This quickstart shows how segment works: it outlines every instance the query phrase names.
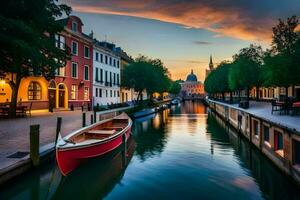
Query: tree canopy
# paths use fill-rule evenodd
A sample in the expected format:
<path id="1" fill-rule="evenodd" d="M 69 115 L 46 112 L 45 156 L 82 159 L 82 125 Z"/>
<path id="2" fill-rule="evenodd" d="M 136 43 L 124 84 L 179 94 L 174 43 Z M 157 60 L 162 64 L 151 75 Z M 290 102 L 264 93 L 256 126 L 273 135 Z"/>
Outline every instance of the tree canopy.
<path id="1" fill-rule="evenodd" d="M 27 0 L 23 1 L 19 0 L 14 1 L 4 1 L 1 6 L 0 10 L 0 21 L 1 25 L 0 32 L 0 69 L 1 73 L 11 73 L 12 77 L 9 81 L 9 83 L 12 89 L 11 108 L 12 114 L 15 110 L 19 85 L 22 78 L 32 75 L 42 75 L 48 78 L 54 76 L 55 70 L 60 67 L 65 66 L 66 61 L 69 57 L 69 52 L 55 47 L 55 35 L 63 30 L 63 25 L 55 19 L 71 12 L 71 8 L 63 4 L 58 4 L 57 0 Z"/>
<path id="2" fill-rule="evenodd" d="M 170 93 L 174 95 L 178 95 L 179 94 L 181 90 L 181 86 L 179 82 L 180 81 L 171 81 L 169 92 Z"/>
<path id="3" fill-rule="evenodd" d="M 170 86 L 170 82 L 168 69 L 164 66 L 161 60 L 157 59 L 151 59 L 144 56 L 139 56 L 135 61 L 131 63 L 122 70 L 122 86 L 126 88 L 132 88 L 139 93 L 138 98 L 144 89 L 151 94 L 155 92 L 161 93 L 169 90 Z"/>

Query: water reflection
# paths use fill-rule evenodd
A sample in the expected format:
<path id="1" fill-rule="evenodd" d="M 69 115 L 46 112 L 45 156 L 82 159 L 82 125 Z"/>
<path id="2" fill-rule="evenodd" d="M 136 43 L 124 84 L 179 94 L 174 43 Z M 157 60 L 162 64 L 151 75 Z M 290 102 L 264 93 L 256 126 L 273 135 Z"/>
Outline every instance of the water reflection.
<path id="1" fill-rule="evenodd" d="M 156 155 L 159 155 L 163 150 L 167 141 L 167 135 L 165 132 L 165 126 L 168 120 L 169 109 L 163 111 L 158 114 L 153 115 L 147 118 L 143 121 L 135 121 L 133 127 L 133 135 L 137 144 L 136 151 L 136 153 L 141 160 L 143 161 Z"/>
<path id="2" fill-rule="evenodd" d="M 267 159 L 248 142 L 226 126 L 219 118 L 211 113 L 206 114 L 206 109 L 201 102 L 187 101 L 178 106 L 172 106 L 169 110 L 134 121 L 133 136 L 126 149 L 121 148 L 105 157 L 94 160 L 83 165 L 72 173 L 66 178 L 62 178 L 54 162 L 46 165 L 19 178 L 12 183 L 0 188 L 0 199 L 119 199 L 234 199 L 300 199 L 298 188 L 286 177 Z"/>
<path id="3" fill-rule="evenodd" d="M 280 200 L 285 199 L 300 199 L 300 189 L 296 186 L 278 169 L 274 165 L 271 161 L 264 157 L 260 151 L 253 146 L 245 139 L 241 136 L 236 133 L 233 129 L 225 125 L 225 123 L 215 114 L 211 113 L 211 115 L 208 119 L 210 126 L 214 123 L 218 123 L 218 127 L 225 129 L 228 136 L 227 138 L 234 148 L 234 152 L 239 161 L 240 166 L 246 169 L 247 173 L 254 178 L 262 193 L 262 197 L 266 199 L 276 199 Z M 240 187 L 249 187 L 245 181 L 241 180 L 236 180 L 235 184 Z M 213 130 L 214 132 L 217 130 Z"/>

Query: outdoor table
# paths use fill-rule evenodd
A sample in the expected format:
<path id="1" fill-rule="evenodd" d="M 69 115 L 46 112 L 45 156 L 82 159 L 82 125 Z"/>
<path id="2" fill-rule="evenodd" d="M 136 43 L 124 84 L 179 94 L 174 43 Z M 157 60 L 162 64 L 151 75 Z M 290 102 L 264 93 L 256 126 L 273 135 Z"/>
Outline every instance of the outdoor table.
<path id="1" fill-rule="evenodd" d="M 300 102 L 294 102 L 292 106 L 293 110 L 292 115 L 294 115 L 300 111 Z"/>

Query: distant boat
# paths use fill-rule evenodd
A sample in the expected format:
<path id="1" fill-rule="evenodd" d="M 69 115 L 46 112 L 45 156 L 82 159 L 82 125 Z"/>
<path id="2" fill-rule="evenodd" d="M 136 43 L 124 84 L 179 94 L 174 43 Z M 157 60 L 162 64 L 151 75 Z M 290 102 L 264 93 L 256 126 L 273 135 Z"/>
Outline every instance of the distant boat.
<path id="1" fill-rule="evenodd" d="M 63 138 L 59 135 L 56 147 L 56 159 L 61 173 L 65 176 L 80 165 L 83 162 L 89 158 L 100 156 L 107 153 L 112 151 L 122 144 L 123 141 L 128 139 L 130 135 L 131 131 L 132 121 L 127 114 L 123 113 L 122 114 L 114 118 L 102 121 L 83 128 L 79 130 L 72 132 Z"/>
<path id="2" fill-rule="evenodd" d="M 178 99 L 173 99 L 171 102 L 172 105 L 178 105 L 180 102 L 180 100 Z"/>
<path id="3" fill-rule="evenodd" d="M 156 109 L 154 108 L 150 108 L 152 109 L 144 109 L 133 114 L 134 119 L 135 118 L 138 118 L 153 114 L 154 113 L 156 113 Z"/>

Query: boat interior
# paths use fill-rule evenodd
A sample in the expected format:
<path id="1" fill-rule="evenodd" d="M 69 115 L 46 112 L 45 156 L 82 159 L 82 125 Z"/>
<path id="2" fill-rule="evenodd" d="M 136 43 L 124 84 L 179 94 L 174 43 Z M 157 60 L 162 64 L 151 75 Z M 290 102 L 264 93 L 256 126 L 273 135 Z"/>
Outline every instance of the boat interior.
<path id="1" fill-rule="evenodd" d="M 81 143 L 88 140 L 88 141 L 95 140 L 102 140 L 106 138 L 110 137 L 117 134 L 125 128 L 128 124 L 129 119 L 113 119 L 111 120 L 100 124 L 89 129 L 85 129 L 84 131 L 80 132 L 73 136 L 68 139 L 68 142 L 75 143 Z"/>

